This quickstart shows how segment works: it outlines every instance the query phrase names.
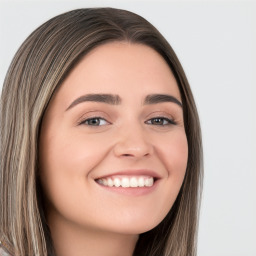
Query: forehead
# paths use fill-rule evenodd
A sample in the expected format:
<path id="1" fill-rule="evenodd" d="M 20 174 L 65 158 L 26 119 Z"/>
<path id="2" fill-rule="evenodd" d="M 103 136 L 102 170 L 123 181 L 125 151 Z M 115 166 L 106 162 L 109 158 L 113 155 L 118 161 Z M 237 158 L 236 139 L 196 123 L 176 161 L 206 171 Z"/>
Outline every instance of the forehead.
<path id="1" fill-rule="evenodd" d="M 180 99 L 180 94 L 176 80 L 170 68 L 162 56 L 153 49 L 145 45 L 139 44 L 134 44 L 126 42 L 113 42 L 96 47 L 90 52 L 76 65 L 62 84 L 58 91 L 58 96 L 67 99 L 69 102 L 73 97 L 78 97 L 86 93 L 108 93 L 121 94 L 121 97 L 152 94 L 157 93 L 164 94 L 168 93 Z"/>

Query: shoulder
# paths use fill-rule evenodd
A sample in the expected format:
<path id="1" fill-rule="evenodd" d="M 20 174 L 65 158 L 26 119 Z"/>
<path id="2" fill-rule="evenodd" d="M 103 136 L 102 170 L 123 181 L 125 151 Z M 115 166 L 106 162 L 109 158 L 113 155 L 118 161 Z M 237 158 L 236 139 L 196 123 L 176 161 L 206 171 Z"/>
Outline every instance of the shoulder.
<path id="1" fill-rule="evenodd" d="M 9 251 L 5 245 L 4 242 L 0 241 L 0 256 L 11 256 L 13 255 L 9 253 Z"/>

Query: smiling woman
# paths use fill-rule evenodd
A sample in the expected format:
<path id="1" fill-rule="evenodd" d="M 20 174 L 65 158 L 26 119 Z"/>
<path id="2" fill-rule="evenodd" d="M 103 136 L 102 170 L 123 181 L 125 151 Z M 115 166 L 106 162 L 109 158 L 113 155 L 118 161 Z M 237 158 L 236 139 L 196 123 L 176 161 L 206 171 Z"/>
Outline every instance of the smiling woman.
<path id="1" fill-rule="evenodd" d="M 127 11 L 108 8 L 75 10 L 58 16 L 45 23 L 29 36 L 16 54 L 7 75 L 1 96 L 1 183 L 0 232 L 3 250 L 14 255 L 55 255 L 59 256 L 82 255 L 166 256 L 171 255 L 179 256 L 196 255 L 196 236 L 202 176 L 202 153 L 199 120 L 190 88 L 178 59 L 170 46 L 157 30 L 142 17 Z"/>

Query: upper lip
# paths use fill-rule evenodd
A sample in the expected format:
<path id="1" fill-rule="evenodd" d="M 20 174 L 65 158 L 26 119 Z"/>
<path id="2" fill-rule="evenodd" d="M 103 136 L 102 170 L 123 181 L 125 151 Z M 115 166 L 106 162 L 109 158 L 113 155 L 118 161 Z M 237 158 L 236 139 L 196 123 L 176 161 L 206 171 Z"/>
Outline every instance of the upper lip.
<path id="1" fill-rule="evenodd" d="M 95 178 L 95 180 L 109 177 L 114 176 L 120 175 L 121 176 L 141 176 L 139 175 L 154 177 L 152 178 L 159 179 L 162 177 L 158 173 L 152 170 L 146 169 L 137 169 L 135 170 L 125 170 L 114 172 L 103 174 L 102 175 Z"/>

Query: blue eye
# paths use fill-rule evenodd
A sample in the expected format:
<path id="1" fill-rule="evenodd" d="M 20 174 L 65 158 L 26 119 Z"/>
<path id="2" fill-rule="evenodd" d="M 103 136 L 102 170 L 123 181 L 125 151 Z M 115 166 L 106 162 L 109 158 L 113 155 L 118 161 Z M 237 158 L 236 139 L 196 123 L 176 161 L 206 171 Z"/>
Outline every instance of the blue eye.
<path id="1" fill-rule="evenodd" d="M 151 119 L 150 119 L 144 123 L 147 123 L 145 124 L 155 125 L 162 126 L 171 125 L 175 125 L 176 123 L 172 120 L 168 118 L 162 117 L 156 117 Z"/>
<path id="2" fill-rule="evenodd" d="M 99 117 L 92 117 L 94 118 L 90 118 L 85 120 L 80 123 L 81 124 L 91 126 L 98 126 L 107 125 L 110 123 L 108 122 L 103 118 Z"/>

